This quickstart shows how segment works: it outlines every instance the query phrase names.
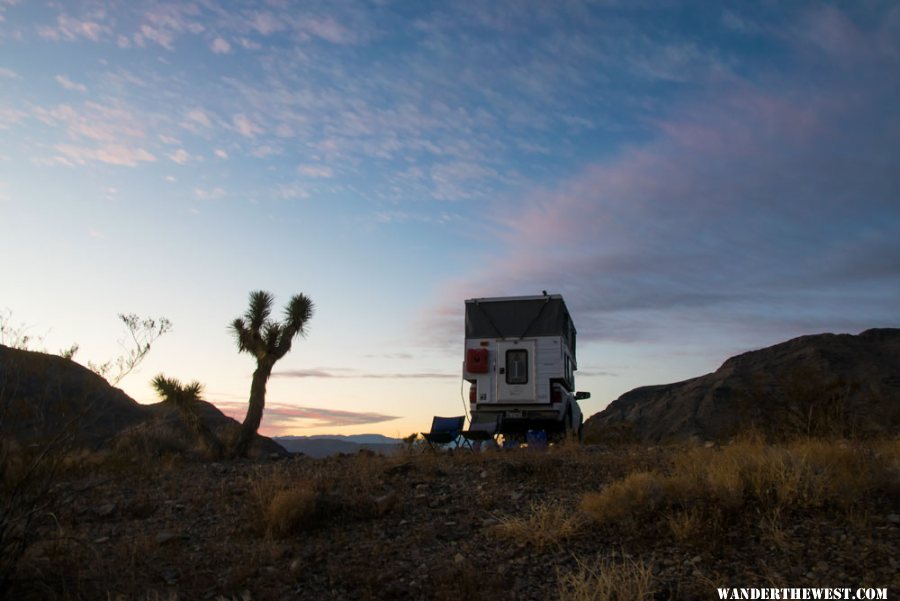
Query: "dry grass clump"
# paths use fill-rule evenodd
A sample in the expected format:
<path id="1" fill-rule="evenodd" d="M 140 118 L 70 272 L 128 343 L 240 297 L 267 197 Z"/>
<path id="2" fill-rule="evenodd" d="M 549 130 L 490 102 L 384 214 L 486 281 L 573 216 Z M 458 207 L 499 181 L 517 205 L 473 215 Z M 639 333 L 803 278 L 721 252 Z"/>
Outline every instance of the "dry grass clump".
<path id="1" fill-rule="evenodd" d="M 663 501 L 663 487 L 664 479 L 659 475 L 653 472 L 637 472 L 627 476 L 623 479 L 615 482 L 601 492 L 583 494 L 581 507 L 583 511 L 596 521 L 602 523 L 619 522 L 627 518 L 637 517 L 645 513 L 656 510 Z"/>
<path id="2" fill-rule="evenodd" d="M 458 553 L 453 560 L 438 563 L 429 573 L 428 578 L 427 590 L 428 594 L 426 598 L 436 601 L 456 601 L 463 599 L 474 601 L 493 601 L 507 597 L 508 591 L 501 578 L 489 571 L 484 570 L 482 566 L 476 566 L 473 562 Z M 375 598 L 385 598 L 383 593 Z"/>
<path id="3" fill-rule="evenodd" d="M 545 502 L 532 504 L 530 514 L 526 517 L 509 517 L 501 520 L 499 524 L 494 526 L 494 531 L 500 536 L 514 541 L 528 543 L 541 550 L 551 545 L 558 544 L 574 536 L 582 529 L 583 517 L 575 511 L 566 509 L 558 504 Z"/>
<path id="4" fill-rule="evenodd" d="M 558 581 L 560 601 L 641 601 L 652 598 L 654 591 L 654 578 L 651 569 L 641 561 L 630 560 L 617 564 L 604 560 L 591 564 L 578 560 L 579 567 L 577 571 L 560 576 Z"/>
<path id="5" fill-rule="evenodd" d="M 187 439 L 174 428 L 158 420 L 153 420 L 131 427 L 119 434 L 113 442 L 113 450 L 122 456 L 135 458 L 158 457 L 169 455 L 186 455 L 195 449 L 195 442 Z"/>
<path id="6" fill-rule="evenodd" d="M 321 526 L 326 521 L 337 519 L 367 519 L 391 510 L 396 503 L 396 499 L 388 498 L 379 503 L 383 493 L 373 494 L 376 479 L 380 473 L 363 461 L 336 460 L 298 469 L 297 465 L 285 464 L 261 466 L 248 479 L 251 501 L 250 508 L 259 530 L 272 538 L 280 538 Z"/>
<path id="7" fill-rule="evenodd" d="M 281 538 L 296 534 L 308 529 L 315 525 L 317 513 L 316 498 L 316 491 L 309 484 L 300 484 L 288 489 L 277 492 L 265 508 L 263 518 L 267 534 L 275 538 Z"/>
<path id="8" fill-rule="evenodd" d="M 662 509 L 672 533 L 677 539 L 685 539 L 715 525 L 721 517 L 736 519 L 752 508 L 756 514 L 776 518 L 797 510 L 818 510 L 834 507 L 850 512 L 874 491 L 889 485 L 889 473 L 898 453 L 890 447 L 879 454 L 863 444 L 842 441 L 802 440 L 783 446 L 770 446 L 757 439 L 746 439 L 720 449 L 694 448 L 675 455 L 669 473 L 636 472 L 600 491 L 583 495 L 581 509 L 600 524 L 630 523 L 652 518 Z"/>
<path id="9" fill-rule="evenodd" d="M 317 489 L 314 483 L 308 480 L 297 480 L 286 469 L 279 467 L 271 470 L 258 469 L 249 480 L 250 488 L 260 528 L 270 537 L 281 538 L 304 531 L 315 526 L 319 515 L 317 499 Z"/>

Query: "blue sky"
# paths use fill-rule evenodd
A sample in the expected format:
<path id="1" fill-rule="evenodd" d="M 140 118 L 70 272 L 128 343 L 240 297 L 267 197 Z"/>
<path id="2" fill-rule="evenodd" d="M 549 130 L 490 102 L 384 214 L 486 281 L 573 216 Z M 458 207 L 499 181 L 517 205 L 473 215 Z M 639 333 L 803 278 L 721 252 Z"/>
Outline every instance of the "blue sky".
<path id="1" fill-rule="evenodd" d="M 395 436 L 427 428 L 433 415 L 461 414 L 462 304 L 467 297 L 560 292 L 567 298 L 580 337 L 578 387 L 594 394 L 583 406 L 589 416 L 632 387 L 684 379 L 714 370 L 730 355 L 804 334 L 900 325 L 900 6 L 893 2 L 432 2 L 354 1 L 302 2 L 0 2 L 0 305 L 54 349 L 80 343 L 78 361 L 103 361 L 118 354 L 118 312 L 168 317 L 174 324 L 139 372 L 121 382 L 142 403 L 154 400 L 147 381 L 156 373 L 205 383 L 208 400 L 240 417 L 254 361 L 238 354 L 226 326 L 246 308 L 249 290 L 269 289 L 281 304 L 298 291 L 310 296 L 318 306 L 307 336 L 275 367 L 263 430 L 268 433 L 379 432 Z"/>

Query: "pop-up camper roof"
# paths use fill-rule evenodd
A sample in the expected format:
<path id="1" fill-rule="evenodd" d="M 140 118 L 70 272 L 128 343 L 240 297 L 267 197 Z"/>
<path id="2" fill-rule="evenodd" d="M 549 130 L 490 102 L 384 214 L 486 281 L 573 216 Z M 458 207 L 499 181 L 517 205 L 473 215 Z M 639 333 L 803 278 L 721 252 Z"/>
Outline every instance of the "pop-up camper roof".
<path id="1" fill-rule="evenodd" d="M 465 329 L 466 338 L 519 338 L 535 336 L 562 336 L 573 351 L 575 347 L 575 329 L 562 296 L 556 295 L 472 299 L 466 300 Z"/>

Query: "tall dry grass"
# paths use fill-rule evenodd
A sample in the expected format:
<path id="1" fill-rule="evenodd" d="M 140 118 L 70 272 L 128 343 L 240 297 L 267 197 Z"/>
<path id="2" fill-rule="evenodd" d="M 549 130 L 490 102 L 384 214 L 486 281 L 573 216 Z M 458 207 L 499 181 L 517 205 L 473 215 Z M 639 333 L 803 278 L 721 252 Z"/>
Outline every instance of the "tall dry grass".
<path id="1" fill-rule="evenodd" d="M 589 563 L 578 560 L 578 569 L 573 572 L 561 574 L 558 579 L 560 601 L 642 601 L 653 598 L 654 590 L 654 578 L 651 568 L 639 560 L 626 559 L 623 563 L 615 563 L 605 560 Z"/>
<path id="2" fill-rule="evenodd" d="M 532 504 L 530 513 L 525 517 L 508 517 L 501 520 L 494 528 L 494 532 L 501 537 L 518 542 L 525 542 L 541 550 L 553 545 L 558 545 L 576 535 L 582 530 L 583 516 L 576 511 L 567 508 L 556 503 L 544 502 Z"/>
<path id="3" fill-rule="evenodd" d="M 598 524 L 633 524 L 665 515 L 672 535 L 681 540 L 739 519 L 745 515 L 760 515 L 775 523 L 781 517 L 795 511 L 837 509 L 851 513 L 874 492 L 897 485 L 899 445 L 894 442 L 874 446 L 858 442 L 802 439 L 785 445 L 767 445 L 759 438 L 747 438 L 720 449 L 694 448 L 680 452 L 674 457 L 668 470 L 634 472 L 601 491 L 583 494 L 581 509 Z"/>

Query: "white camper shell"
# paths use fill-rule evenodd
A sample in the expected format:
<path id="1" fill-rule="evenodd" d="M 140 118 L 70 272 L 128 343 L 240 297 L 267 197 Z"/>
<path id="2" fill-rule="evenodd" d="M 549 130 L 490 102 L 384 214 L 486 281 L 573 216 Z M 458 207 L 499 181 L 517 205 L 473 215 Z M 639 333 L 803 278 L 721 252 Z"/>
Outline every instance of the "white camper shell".
<path id="1" fill-rule="evenodd" d="M 470 299 L 465 301 L 465 355 L 463 363 L 463 378 L 470 383 L 469 398 L 473 423 L 502 415 L 501 433 L 507 438 L 521 439 L 528 430 L 545 430 L 551 436 L 560 437 L 568 433 L 580 435 L 583 418 L 577 399 L 589 398 L 589 393 L 575 393 L 574 373 L 577 369 L 576 354 L 576 331 L 562 296 L 557 294 L 538 296 L 505 297 Z"/>

